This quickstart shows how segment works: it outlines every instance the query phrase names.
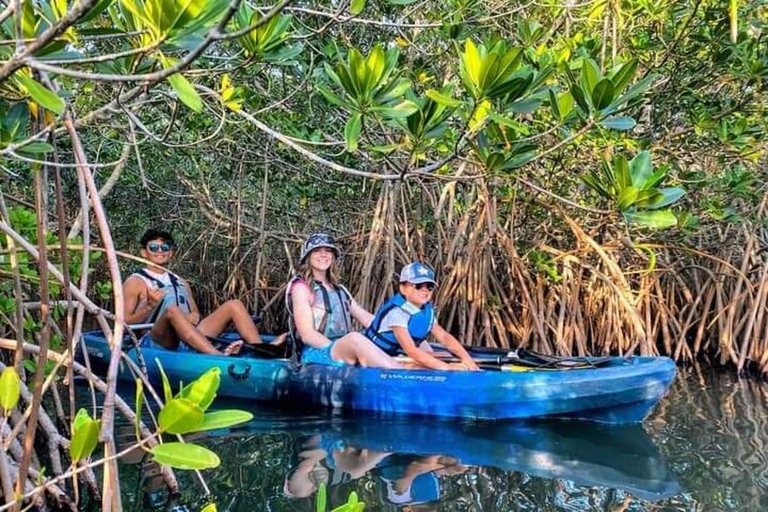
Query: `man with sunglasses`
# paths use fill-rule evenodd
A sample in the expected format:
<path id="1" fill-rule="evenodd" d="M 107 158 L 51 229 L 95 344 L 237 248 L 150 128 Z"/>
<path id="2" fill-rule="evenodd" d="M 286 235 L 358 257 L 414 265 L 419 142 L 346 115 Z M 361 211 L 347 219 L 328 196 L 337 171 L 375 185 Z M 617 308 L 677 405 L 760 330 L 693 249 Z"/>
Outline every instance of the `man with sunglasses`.
<path id="1" fill-rule="evenodd" d="M 436 285 L 434 270 L 421 262 L 413 262 L 402 268 L 399 278 L 399 292 L 380 307 L 365 334 L 370 339 L 385 352 L 391 355 L 405 354 L 421 367 L 442 370 L 479 370 L 478 366 L 457 339 L 449 333 L 436 322 L 435 311 L 431 301 Z M 437 358 L 427 340 L 430 334 L 449 351 L 460 359 L 461 363 L 447 363 Z"/>
<path id="2" fill-rule="evenodd" d="M 201 353 L 230 355 L 237 352 L 242 345 L 239 341 L 229 345 L 225 351 L 220 353 L 207 338 L 219 336 L 231 322 L 246 344 L 260 344 L 261 340 L 257 329 L 249 313 L 240 300 L 229 300 L 208 316 L 202 319 L 187 282 L 166 269 L 174 252 L 175 244 L 171 234 L 162 230 L 149 229 L 141 238 L 141 256 L 149 262 L 148 266 L 129 276 L 124 285 L 125 323 L 130 324 L 152 324 L 152 329 L 141 339 L 144 346 L 158 346 L 170 350 L 193 350 Z"/>

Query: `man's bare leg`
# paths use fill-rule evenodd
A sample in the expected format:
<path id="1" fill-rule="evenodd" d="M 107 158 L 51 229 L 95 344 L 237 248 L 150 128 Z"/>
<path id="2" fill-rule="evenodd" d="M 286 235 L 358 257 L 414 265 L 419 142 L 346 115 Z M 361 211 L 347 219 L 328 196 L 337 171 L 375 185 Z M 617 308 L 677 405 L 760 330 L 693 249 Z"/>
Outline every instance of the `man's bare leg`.
<path id="1" fill-rule="evenodd" d="M 236 330 L 245 342 L 249 344 L 258 344 L 262 343 L 257 328 L 245 306 L 238 300 L 231 300 L 226 302 L 205 318 L 197 325 L 197 329 L 206 336 L 215 337 L 220 335 L 226 328 L 230 322 L 234 324 Z"/>
<path id="2" fill-rule="evenodd" d="M 184 312 L 177 306 L 171 306 L 157 319 L 151 331 L 152 338 L 168 349 L 173 350 L 177 349 L 181 339 L 197 352 L 209 354 L 222 354 L 209 341 L 204 333 L 197 329 L 187 318 Z M 239 349 L 239 346 L 233 346 L 224 352 L 225 354 L 234 353 Z"/>

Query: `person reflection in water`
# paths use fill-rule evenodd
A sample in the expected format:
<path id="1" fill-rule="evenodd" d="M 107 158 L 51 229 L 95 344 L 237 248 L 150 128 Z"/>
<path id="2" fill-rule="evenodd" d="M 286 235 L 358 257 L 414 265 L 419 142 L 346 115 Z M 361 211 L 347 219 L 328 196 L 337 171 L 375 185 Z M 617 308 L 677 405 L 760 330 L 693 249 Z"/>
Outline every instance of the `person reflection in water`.
<path id="1" fill-rule="evenodd" d="M 302 447 L 297 466 L 285 481 L 284 491 L 289 497 L 304 498 L 312 496 L 323 483 L 329 488 L 336 485 L 358 479 L 368 473 L 376 474 L 381 502 L 406 507 L 402 510 L 420 511 L 433 510 L 440 498 L 439 476 L 463 474 L 468 468 L 452 457 L 439 455 L 424 456 L 405 454 L 396 454 L 354 447 L 333 436 L 312 436 Z"/>

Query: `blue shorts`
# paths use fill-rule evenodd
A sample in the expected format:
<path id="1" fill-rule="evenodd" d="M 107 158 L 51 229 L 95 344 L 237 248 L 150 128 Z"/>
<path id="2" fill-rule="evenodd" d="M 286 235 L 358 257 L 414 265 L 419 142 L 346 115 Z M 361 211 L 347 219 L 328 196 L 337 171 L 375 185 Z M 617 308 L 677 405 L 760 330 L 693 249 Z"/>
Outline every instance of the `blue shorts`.
<path id="1" fill-rule="evenodd" d="M 335 341 L 332 341 L 322 348 L 316 348 L 304 343 L 301 355 L 301 364 L 317 364 L 333 366 L 345 366 L 347 363 L 335 360 L 331 357 L 331 351 L 334 345 Z"/>
<path id="2" fill-rule="evenodd" d="M 142 348 L 146 348 L 158 350 L 169 350 L 155 341 L 151 336 L 150 332 L 146 332 L 140 339 L 138 345 Z M 174 351 L 180 351 L 197 352 L 188 345 L 180 340 L 178 348 Z"/>

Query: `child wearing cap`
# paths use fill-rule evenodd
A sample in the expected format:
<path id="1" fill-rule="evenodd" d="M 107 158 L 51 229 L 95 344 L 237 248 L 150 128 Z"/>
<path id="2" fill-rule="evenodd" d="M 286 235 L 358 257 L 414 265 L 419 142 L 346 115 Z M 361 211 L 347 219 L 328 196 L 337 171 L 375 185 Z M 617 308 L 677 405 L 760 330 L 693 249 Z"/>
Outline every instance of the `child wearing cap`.
<path id="1" fill-rule="evenodd" d="M 289 323 L 294 339 L 301 342 L 301 363 L 339 366 L 350 364 L 369 367 L 400 368 L 399 364 L 360 333 L 352 330 L 352 318 L 367 328 L 373 316 L 356 302 L 346 288 L 339 283 L 338 261 L 340 252 L 332 236 L 322 233 L 317 233 L 308 237 L 302 248 L 299 273 L 291 279 L 286 289 L 286 306 L 289 313 Z"/>
<path id="2" fill-rule="evenodd" d="M 431 301 L 436 285 L 434 271 L 428 266 L 420 262 L 413 262 L 402 268 L 400 275 L 399 292 L 380 307 L 364 334 L 378 347 L 390 355 L 405 354 L 421 367 L 442 370 L 479 370 L 477 365 L 457 339 L 440 326 L 436 321 L 434 308 Z M 449 351 L 461 360 L 461 363 L 447 363 L 435 357 L 427 339 L 430 334 Z"/>

